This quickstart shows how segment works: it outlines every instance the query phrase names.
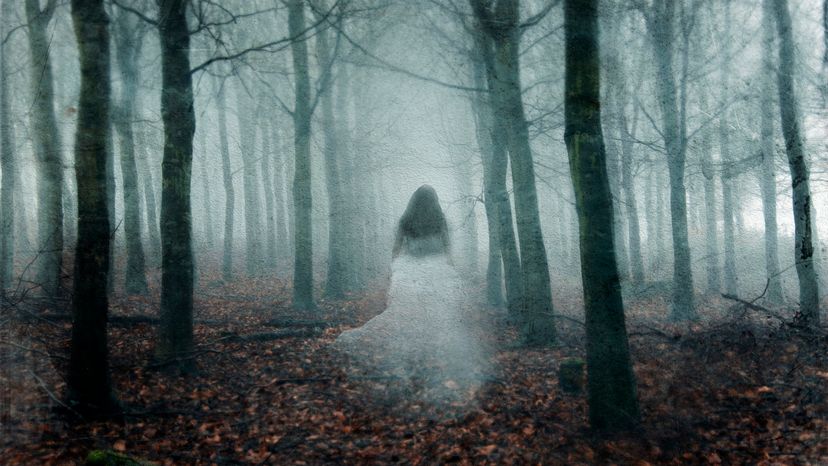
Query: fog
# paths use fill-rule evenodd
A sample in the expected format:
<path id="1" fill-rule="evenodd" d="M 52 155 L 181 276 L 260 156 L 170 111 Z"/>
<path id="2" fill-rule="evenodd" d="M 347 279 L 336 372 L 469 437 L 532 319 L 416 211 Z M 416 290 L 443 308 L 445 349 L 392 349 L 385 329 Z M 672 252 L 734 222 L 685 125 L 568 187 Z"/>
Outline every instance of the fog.
<path id="1" fill-rule="evenodd" d="M 0 0 L 0 125 L 0 291 L 5 315 L 59 315 L 73 322 L 66 395 L 85 409 L 92 399 L 110 398 L 107 318 L 133 313 L 153 323 L 152 363 L 188 374 L 194 370 L 205 340 L 199 321 L 233 321 L 212 313 L 233 308 L 216 300 L 243 302 L 257 326 L 285 318 L 323 333 L 321 347 L 346 358 L 352 380 L 392 379 L 383 389 L 437 406 L 476 408 L 488 382 L 502 376 L 494 356 L 505 348 L 547 348 L 570 344 L 588 361 L 591 423 L 630 427 L 639 417 L 628 337 L 630 325 L 666 325 L 665 334 L 717 322 L 739 306 L 806 329 L 821 330 L 828 280 L 828 5 L 819 0 L 118 0 L 81 2 Z M 424 185 L 432 186 L 440 202 L 412 208 Z M 440 243 L 426 255 L 409 248 L 424 236 Z"/>

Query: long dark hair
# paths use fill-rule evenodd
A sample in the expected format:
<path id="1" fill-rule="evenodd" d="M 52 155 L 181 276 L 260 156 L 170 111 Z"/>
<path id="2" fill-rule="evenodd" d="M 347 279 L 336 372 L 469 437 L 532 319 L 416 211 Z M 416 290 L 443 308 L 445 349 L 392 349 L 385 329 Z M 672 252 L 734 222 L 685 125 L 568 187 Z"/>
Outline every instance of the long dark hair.
<path id="1" fill-rule="evenodd" d="M 443 212 L 440 206 L 436 191 L 430 185 L 423 185 L 415 191 L 410 200 L 405 211 L 399 221 L 396 236 L 393 253 L 394 258 L 399 254 L 405 240 L 423 238 L 431 236 L 435 236 L 440 238 L 443 250 L 434 253 L 448 253 L 449 244 L 447 223 Z"/>

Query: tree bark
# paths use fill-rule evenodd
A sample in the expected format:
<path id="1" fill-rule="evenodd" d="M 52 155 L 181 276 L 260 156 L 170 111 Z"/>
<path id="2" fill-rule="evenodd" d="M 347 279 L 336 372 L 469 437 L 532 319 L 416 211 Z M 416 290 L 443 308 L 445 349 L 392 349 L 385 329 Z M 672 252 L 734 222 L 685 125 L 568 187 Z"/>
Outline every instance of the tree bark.
<path id="1" fill-rule="evenodd" d="M 762 170 L 760 177 L 760 186 L 762 199 L 765 230 L 764 240 L 765 246 L 766 273 L 768 288 L 766 297 L 769 302 L 778 304 L 784 302 L 784 296 L 781 279 L 781 270 L 778 253 L 777 200 L 777 188 L 775 175 L 774 112 L 773 90 L 774 85 L 772 77 L 776 70 L 773 57 L 773 50 L 775 33 L 773 29 L 773 19 L 767 12 L 763 17 L 763 59 L 761 109 L 761 130 Z"/>
<path id="2" fill-rule="evenodd" d="M 84 414 L 110 414 L 117 406 L 112 390 L 108 362 L 107 331 L 108 304 L 107 289 L 107 274 L 110 257 L 110 229 L 106 198 L 106 133 L 109 127 L 110 89 L 108 18 L 102 0 L 73 0 L 71 4 L 74 29 L 78 44 L 81 75 L 81 87 L 78 109 L 78 120 L 75 146 L 78 195 L 78 236 L 75 257 L 75 269 L 73 287 L 73 321 L 68 381 L 68 397 L 74 409 Z"/>
<path id="3" fill-rule="evenodd" d="M 235 194 L 230 157 L 226 117 L 226 106 L 225 83 L 219 83 L 217 104 L 220 147 L 222 162 L 222 168 L 225 197 L 224 236 L 222 271 L 222 277 L 225 282 L 230 282 L 233 278 L 233 261 Z"/>
<path id="4" fill-rule="evenodd" d="M 275 123 L 265 118 L 260 123 L 260 129 L 262 140 L 262 149 L 261 166 L 263 186 L 265 201 L 265 219 L 266 227 L 263 233 L 265 238 L 266 252 L 266 257 L 263 264 L 269 269 L 275 267 L 277 254 L 276 249 L 276 233 L 275 204 L 276 201 L 274 191 L 273 168 L 274 152 L 272 148 L 273 136 L 272 127 Z"/>
<path id="5" fill-rule="evenodd" d="M 147 143 L 146 130 L 140 127 L 137 131 L 133 128 L 137 146 L 141 151 L 141 155 L 137 158 L 138 166 L 141 176 L 143 187 L 145 210 L 145 222 L 147 227 L 150 247 L 148 256 L 153 264 L 157 264 L 161 254 L 161 246 L 159 221 L 156 197 L 156 187 L 152 170 L 150 163 L 150 151 Z"/>
<path id="6" fill-rule="evenodd" d="M 737 174 L 724 173 L 722 177 L 722 200 L 723 204 L 724 230 L 723 244 L 724 248 L 724 287 L 726 293 L 734 296 L 738 296 L 738 275 L 736 267 L 736 247 L 735 243 L 736 215 L 736 194 L 733 189 L 736 184 L 735 178 Z M 721 113 L 719 120 L 719 137 L 721 161 L 727 167 L 732 161 L 728 126 L 729 112 L 726 107 Z M 720 99 L 722 105 L 726 105 L 728 94 L 728 83 L 731 72 L 730 67 L 730 37 L 726 36 L 723 38 L 722 51 L 723 61 L 721 65 L 721 78 L 722 85 Z M 724 22 L 726 29 L 731 23 L 731 11 L 730 2 L 726 2 Z"/>
<path id="7" fill-rule="evenodd" d="M 171 364 L 183 373 L 193 370 L 192 359 L 186 358 L 193 353 L 193 266 L 191 204 L 190 192 L 195 118 L 189 52 L 190 37 L 187 25 L 186 11 L 188 2 L 184 0 L 159 0 L 159 27 L 162 55 L 162 77 L 161 110 L 165 135 L 162 177 L 161 235 L 162 245 L 162 285 L 159 334 L 156 345 L 156 354 L 159 360 Z"/>
<path id="8" fill-rule="evenodd" d="M 494 79 L 491 90 L 496 127 L 504 128 L 509 152 L 515 197 L 516 222 L 519 241 L 522 284 L 521 319 L 521 333 L 525 344 L 531 346 L 545 345 L 555 341 L 551 287 L 547 259 L 540 222 L 534 168 L 529 140 L 528 127 L 523 107 L 519 68 L 519 0 L 498 0 L 493 11 L 489 11 L 481 0 L 470 0 L 477 19 L 494 42 Z"/>
<path id="9" fill-rule="evenodd" d="M 682 139 L 684 121 L 679 119 L 679 108 L 677 100 L 677 91 L 673 69 L 674 16 L 675 6 L 674 2 L 661 1 L 654 4 L 653 11 L 648 13 L 647 21 L 653 47 L 657 72 L 657 94 L 661 106 L 662 126 L 666 148 L 670 186 L 670 208 L 674 263 L 671 317 L 676 320 L 696 319 L 694 304 L 694 292 L 688 232 L 685 179 L 686 145 Z"/>
<path id="10" fill-rule="evenodd" d="M 26 8 L 31 56 L 30 67 L 32 79 L 30 79 L 33 104 L 31 113 L 34 149 L 38 166 L 38 264 L 37 281 L 46 296 L 56 296 L 60 294 L 62 270 L 63 242 L 62 160 L 58 145 L 59 136 L 54 109 L 54 98 L 52 68 L 50 57 L 50 47 L 46 32 L 56 6 L 56 0 L 49 0 L 42 11 L 39 0 L 26 0 Z"/>
<path id="11" fill-rule="evenodd" d="M 236 91 L 238 124 L 243 168 L 243 176 L 242 181 L 244 201 L 245 252 L 245 270 L 248 277 L 254 276 L 261 273 L 262 252 L 260 239 L 261 233 L 260 219 L 261 215 L 257 159 L 256 152 L 256 125 L 253 121 L 257 106 L 240 81 Z"/>
<path id="12" fill-rule="evenodd" d="M 791 177 L 793 209 L 795 232 L 795 246 L 794 255 L 800 290 L 800 320 L 806 325 L 815 327 L 819 325 L 820 318 L 818 281 L 814 261 L 814 249 L 812 241 L 813 224 L 812 219 L 812 198 L 809 186 L 809 173 L 800 126 L 797 100 L 794 88 L 795 50 L 791 20 L 787 0 L 765 0 L 765 13 L 770 14 L 769 8 L 773 8 L 779 39 L 779 67 L 777 78 L 782 132 L 784 136 Z"/>
<path id="13" fill-rule="evenodd" d="M 629 258 L 632 284 L 640 284 L 644 282 L 644 268 L 642 255 L 640 226 L 637 207 L 637 201 L 635 191 L 635 181 L 632 174 L 634 128 L 631 134 L 622 103 L 619 98 L 617 102 L 620 106 L 618 113 L 622 139 L 621 144 L 621 180 L 626 208 L 629 245 Z"/>
<path id="14" fill-rule="evenodd" d="M 284 145 L 279 137 L 278 126 L 275 122 L 271 125 L 271 137 L 275 163 L 273 184 L 274 188 L 275 218 L 275 226 L 277 271 L 278 271 L 282 263 L 289 255 L 289 236 L 285 188 L 287 185 L 285 173 L 286 157 L 284 151 Z"/>
<path id="15" fill-rule="evenodd" d="M 212 212 L 212 201 L 210 181 L 208 166 L 211 156 L 210 152 L 207 145 L 207 132 L 205 130 L 200 132 L 200 144 L 202 160 L 200 164 L 201 170 L 200 176 L 202 181 L 203 197 L 202 201 L 205 218 L 204 230 L 207 252 L 211 257 L 214 246 L 214 234 Z"/>
<path id="16" fill-rule="evenodd" d="M 291 44 L 295 82 L 295 107 L 293 112 L 294 128 L 295 166 L 293 189 L 295 222 L 294 233 L 295 256 L 294 271 L 293 304 L 297 309 L 311 309 L 315 308 L 313 298 L 312 227 L 311 217 L 312 209 L 310 139 L 312 110 L 307 44 L 304 37 L 301 37 L 305 30 L 304 0 L 288 0 L 288 27 L 290 37 L 296 38 Z"/>
<path id="17" fill-rule="evenodd" d="M 317 32 L 316 39 L 316 49 L 324 86 L 320 91 L 322 116 L 321 123 L 323 130 L 324 144 L 323 148 L 329 220 L 328 225 L 328 259 L 325 292 L 326 297 L 330 299 L 341 299 L 344 295 L 344 278 L 347 273 L 347 265 L 344 253 L 344 243 L 347 239 L 344 226 L 346 221 L 341 175 L 338 160 L 340 156 L 338 141 L 336 137 L 335 119 L 333 104 L 333 91 L 331 53 L 329 37 L 329 29 Z"/>
<path id="18" fill-rule="evenodd" d="M 493 92 L 496 80 L 495 59 L 492 40 L 481 31 L 476 34 L 476 45 L 485 66 L 487 89 L 488 88 L 485 112 L 482 116 L 484 122 L 489 121 L 491 129 L 487 137 L 491 143 L 490 188 L 490 195 L 496 208 L 498 233 L 500 240 L 500 252 L 503 264 L 506 298 L 510 312 L 517 317 L 521 312 L 523 293 L 521 259 L 518 249 L 512 212 L 512 205 L 507 188 L 508 160 L 506 129 L 502 118 L 498 118 L 495 112 Z"/>
<path id="19" fill-rule="evenodd" d="M 639 423 L 639 411 L 626 331 L 620 281 L 613 245 L 613 204 L 607 169 L 607 163 L 601 124 L 600 83 L 600 63 L 598 39 L 598 0 L 564 0 L 565 20 L 566 67 L 565 88 L 565 135 L 580 227 L 581 266 L 586 314 L 589 417 L 591 428 L 601 431 L 630 430 Z"/>
<path id="20" fill-rule="evenodd" d="M 135 142 L 132 124 L 135 118 L 135 106 L 140 78 L 138 59 L 140 55 L 142 38 L 135 34 L 133 18 L 122 11 L 116 22 L 116 34 L 114 34 L 118 67 L 121 79 L 121 98 L 113 119 L 120 138 L 119 147 L 121 154 L 121 168 L 123 183 L 122 187 L 124 210 L 124 229 L 126 242 L 127 264 L 125 280 L 125 290 L 127 294 L 146 294 L 148 290 L 145 272 L 145 258 L 141 235 L 142 230 L 140 206 L 140 193 L 138 187 L 138 176 L 135 155 Z"/>
<path id="21" fill-rule="evenodd" d="M 9 50 L 8 42 L 0 43 L 0 169 L 2 173 L 0 180 L 0 294 L 4 293 L 11 285 L 14 274 L 14 242 L 15 228 L 14 209 L 16 181 L 16 167 L 14 149 L 14 130 L 11 120 L 12 115 L 9 94 L 9 74 L 8 70 Z M 0 17 L 11 18 L 11 2 L 5 1 L 0 4 Z M 5 21 L 0 21 L 0 37 L 6 37 L 8 27 Z"/>
<path id="22" fill-rule="evenodd" d="M 713 164 L 712 155 L 712 138 L 710 130 L 704 128 L 700 136 L 700 144 L 702 171 L 704 178 L 705 218 L 705 236 L 706 258 L 707 290 L 711 295 L 719 295 L 721 288 L 721 283 L 719 263 L 719 245 L 717 219 L 717 210 L 716 171 Z M 702 112 L 708 112 L 708 97 L 706 92 L 702 90 L 701 103 Z"/>
<path id="23" fill-rule="evenodd" d="M 488 260 L 486 276 L 487 290 L 487 302 L 493 306 L 501 306 L 504 300 L 503 295 L 503 266 L 501 250 L 502 244 L 500 233 L 500 218 L 496 198 L 495 187 L 496 183 L 493 179 L 493 171 L 494 159 L 492 110 L 489 99 L 481 92 L 476 92 L 471 97 L 472 110 L 475 118 L 476 140 L 481 153 L 481 160 L 483 167 L 483 179 L 484 205 L 487 218 L 487 226 L 489 243 L 488 252 Z M 485 89 L 487 84 L 485 63 L 483 63 L 483 51 L 479 50 L 482 45 L 478 38 L 475 50 L 471 57 L 474 88 Z M 503 181 L 505 183 L 505 175 Z"/>

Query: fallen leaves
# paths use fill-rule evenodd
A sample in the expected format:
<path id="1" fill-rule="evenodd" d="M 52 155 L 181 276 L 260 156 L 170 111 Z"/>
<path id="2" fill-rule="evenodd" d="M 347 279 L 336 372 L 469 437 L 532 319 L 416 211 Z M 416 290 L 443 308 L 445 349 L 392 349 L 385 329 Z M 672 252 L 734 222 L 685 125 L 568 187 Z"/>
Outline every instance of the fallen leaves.
<path id="1" fill-rule="evenodd" d="M 514 346 L 515 333 L 495 314 L 481 309 L 479 319 L 489 319 L 491 334 L 479 336 L 496 349 L 492 362 L 498 369 L 467 405 L 436 410 L 429 405 L 386 396 L 395 389 L 394 379 L 355 381 L 342 372 L 348 364 L 328 348 L 341 330 L 364 322 L 383 308 L 383 293 L 369 293 L 342 303 L 326 303 L 316 319 L 340 323 L 315 334 L 301 334 L 267 342 L 244 338 L 221 339 L 223 335 L 256 335 L 268 327 L 297 323 L 311 329 L 316 323 L 288 308 L 289 292 L 280 284 L 265 294 L 266 284 L 253 283 L 227 290 L 211 290 L 197 302 L 198 318 L 211 324 L 196 324 L 197 341 L 215 351 L 198 357 L 199 373 L 184 379 L 145 369 L 153 354 L 154 324 L 139 322 L 111 327 L 112 373 L 118 395 L 132 413 L 117 422 L 69 423 L 43 407 L 51 401 L 33 381 L 0 374 L 0 383 L 11 383 L 18 416 L 9 423 L 11 435 L 0 439 L 0 464 L 61 464 L 79 462 L 90 449 L 105 448 L 166 464 L 243 464 L 398 463 L 425 464 L 456 462 L 463 464 L 709 464 L 822 462 L 828 455 L 825 381 L 828 377 L 827 341 L 780 333 L 768 326 L 751 328 L 752 338 L 743 337 L 740 329 L 712 322 L 684 329 L 659 320 L 654 309 L 631 307 L 630 327 L 644 323 L 657 331 L 630 340 L 644 420 L 641 432 L 604 440 L 589 435 L 585 398 L 562 394 L 557 385 L 557 364 L 566 357 L 584 357 L 582 329 L 561 327 L 559 348 L 525 350 Z M 31 339 L 25 346 L 53 354 L 67 354 L 70 328 L 26 321 L 16 330 Z M 55 393 L 61 393 L 64 369 L 60 357 L 44 364 L 36 353 L 17 349 L 20 367 L 33 366 Z M 115 302 L 116 312 L 149 315 L 156 304 L 131 298 L 126 304 Z M 455 379 L 441 383 L 452 391 L 461 388 Z"/>

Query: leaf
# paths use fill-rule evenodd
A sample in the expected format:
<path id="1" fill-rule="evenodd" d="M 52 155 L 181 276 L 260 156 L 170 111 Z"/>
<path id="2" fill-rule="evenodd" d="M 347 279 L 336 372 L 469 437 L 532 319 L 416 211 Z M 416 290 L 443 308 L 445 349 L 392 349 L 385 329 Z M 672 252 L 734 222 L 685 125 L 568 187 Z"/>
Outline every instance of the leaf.
<path id="1" fill-rule="evenodd" d="M 478 453 L 482 455 L 487 456 L 491 455 L 496 448 L 498 446 L 494 444 L 490 444 L 485 446 L 478 448 Z"/>

